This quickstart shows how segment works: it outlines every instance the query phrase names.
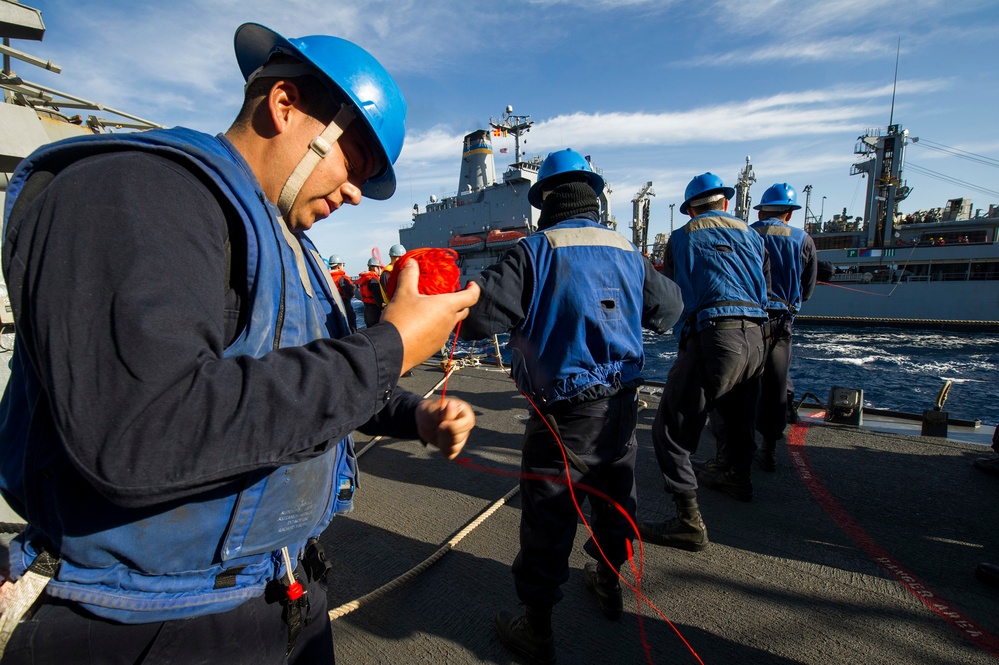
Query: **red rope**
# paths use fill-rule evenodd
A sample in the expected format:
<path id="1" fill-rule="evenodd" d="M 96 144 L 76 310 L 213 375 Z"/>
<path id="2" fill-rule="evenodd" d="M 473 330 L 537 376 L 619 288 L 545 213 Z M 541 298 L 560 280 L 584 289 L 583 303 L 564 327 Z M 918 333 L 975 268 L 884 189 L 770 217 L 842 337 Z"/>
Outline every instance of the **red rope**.
<path id="1" fill-rule="evenodd" d="M 402 268 L 409 259 L 417 260 L 420 269 L 419 286 L 419 293 L 426 295 L 434 295 L 446 293 L 452 293 L 458 290 L 460 285 L 460 271 L 456 263 L 458 256 L 454 250 L 443 248 L 422 248 L 409 251 L 403 256 L 397 259 L 386 284 L 386 292 L 389 298 L 394 295 L 399 274 Z"/>

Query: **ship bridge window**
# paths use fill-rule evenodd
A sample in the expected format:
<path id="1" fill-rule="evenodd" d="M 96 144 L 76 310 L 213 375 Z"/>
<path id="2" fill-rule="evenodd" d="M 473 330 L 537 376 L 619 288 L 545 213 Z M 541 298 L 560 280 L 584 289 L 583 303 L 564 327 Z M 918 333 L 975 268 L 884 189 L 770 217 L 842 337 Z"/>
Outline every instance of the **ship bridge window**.
<path id="1" fill-rule="evenodd" d="M 999 263 L 991 262 L 979 262 L 971 264 L 971 269 L 969 275 L 969 279 L 974 280 L 995 280 L 999 279 Z"/>
<path id="2" fill-rule="evenodd" d="M 857 246 L 856 241 L 854 236 L 834 236 L 830 237 L 816 236 L 812 236 L 817 250 L 836 249 L 851 249 Z"/>

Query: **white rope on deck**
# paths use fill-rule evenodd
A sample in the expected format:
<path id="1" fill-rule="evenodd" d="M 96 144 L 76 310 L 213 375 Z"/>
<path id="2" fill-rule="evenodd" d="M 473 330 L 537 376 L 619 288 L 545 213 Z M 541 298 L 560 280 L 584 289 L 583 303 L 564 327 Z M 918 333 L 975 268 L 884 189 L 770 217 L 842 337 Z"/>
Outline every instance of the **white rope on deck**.
<path id="1" fill-rule="evenodd" d="M 401 575 L 375 590 L 329 611 L 329 619 L 333 621 L 386 594 L 403 585 L 426 570 L 440 559 L 519 491 L 519 483 L 501 498 L 489 506 L 428 558 Z M 444 385 L 453 373 L 463 366 L 472 364 L 455 361 L 450 363 L 444 377 L 422 397 L 427 398 Z M 379 436 L 374 438 L 360 451 L 356 453 L 358 458 L 384 437 Z"/>
<path id="2" fill-rule="evenodd" d="M 489 517 L 519 491 L 519 483 L 500 499 L 489 506 L 483 512 L 443 545 L 433 554 L 422 562 L 383 586 L 355 600 L 351 601 L 329 611 L 330 620 L 333 621 L 384 595 L 401 586 L 427 569 L 457 545 L 460 541 Z"/>

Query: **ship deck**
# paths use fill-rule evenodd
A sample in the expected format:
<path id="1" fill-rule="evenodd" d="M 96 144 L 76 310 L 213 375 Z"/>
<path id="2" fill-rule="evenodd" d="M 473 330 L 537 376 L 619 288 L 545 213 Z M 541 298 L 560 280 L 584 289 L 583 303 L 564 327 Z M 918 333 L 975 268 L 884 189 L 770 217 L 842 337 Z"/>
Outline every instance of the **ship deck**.
<path id="1" fill-rule="evenodd" d="M 996 528 L 999 480 L 973 468 L 971 460 L 986 455 L 990 429 L 950 428 L 950 439 L 919 437 L 919 424 L 864 416 L 863 428 L 825 424 L 820 415 L 803 417 L 778 450 L 777 473 L 754 472 L 755 499 L 746 504 L 707 489 L 699 489 L 699 500 L 712 544 L 698 554 L 646 544 L 640 590 L 658 612 L 625 590 L 626 613 L 619 623 L 606 620 L 582 585 L 584 527 L 578 530 L 563 599 L 552 616 L 560 663 L 987 663 L 999 657 L 999 591 L 978 583 L 973 572 L 979 561 L 999 562 L 999 532 Z M 518 663 L 497 640 L 491 622 L 496 611 L 518 607 L 509 567 L 518 550 L 520 496 L 516 493 L 526 402 L 505 372 L 483 366 L 462 368 L 451 376 L 446 392 L 469 401 L 479 420 L 459 465 L 411 441 L 358 436 L 360 487 L 353 514 L 336 518 L 322 537 L 334 568 L 328 596 L 338 663 Z M 638 429 L 639 519 L 663 519 L 668 506 L 652 448 L 650 429 L 659 399 L 643 392 Z M 428 395 L 444 378 L 438 366 L 423 365 L 400 383 L 410 390 Z M 714 443 L 706 430 L 698 455 L 713 456 Z"/>
<path id="2" fill-rule="evenodd" d="M 875 432 L 876 420 L 865 417 L 865 428 L 826 424 L 819 418 L 803 418 L 779 449 L 777 473 L 754 472 L 755 500 L 746 504 L 704 488 L 698 494 L 712 545 L 698 554 L 646 544 L 640 591 L 662 614 L 636 602 L 636 594 L 625 590 L 626 613 L 620 622 L 606 621 L 582 583 L 584 528 L 579 528 L 563 598 L 552 617 L 559 661 L 565 663 L 837 663 L 986 663 L 999 656 L 999 591 L 978 583 L 973 572 L 980 560 L 999 562 L 999 533 L 996 529 L 999 480 L 974 469 L 971 460 L 989 453 L 984 447 L 956 439 L 987 441 L 982 432 L 952 430 L 950 439 L 921 437 L 907 425 L 888 425 Z M 516 492 L 520 445 L 527 405 L 505 373 L 489 367 L 465 367 L 452 375 L 446 391 L 473 404 L 479 422 L 458 465 L 410 441 L 359 438 L 361 478 L 353 514 L 335 519 L 324 537 L 335 571 L 329 594 L 337 658 L 341 663 L 517 663 L 496 638 L 491 619 L 497 610 L 518 607 L 509 567 L 518 549 L 520 498 Z M 652 449 L 650 429 L 659 398 L 644 394 L 638 429 L 639 519 L 661 519 L 668 506 Z M 424 365 L 401 383 L 424 395 L 442 379 L 441 369 Z M 403 582 L 395 580 L 437 553 L 440 558 Z M 715 448 L 707 431 L 698 454 L 711 457 Z"/>

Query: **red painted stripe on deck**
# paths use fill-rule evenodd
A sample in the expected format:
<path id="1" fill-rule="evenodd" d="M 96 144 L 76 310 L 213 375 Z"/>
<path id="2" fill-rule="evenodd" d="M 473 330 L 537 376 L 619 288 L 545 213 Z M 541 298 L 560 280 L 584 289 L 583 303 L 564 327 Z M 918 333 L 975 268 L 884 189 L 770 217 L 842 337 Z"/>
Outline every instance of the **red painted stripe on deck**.
<path id="1" fill-rule="evenodd" d="M 792 426 L 787 438 L 790 455 L 795 468 L 813 496 L 824 510 L 850 538 L 856 544 L 923 604 L 972 642 L 995 658 L 999 659 L 999 639 L 992 635 L 911 573 L 877 544 L 849 514 L 841 507 L 829 491 L 817 477 L 810 465 L 805 448 L 805 442 L 809 424 L 800 422 Z"/>

